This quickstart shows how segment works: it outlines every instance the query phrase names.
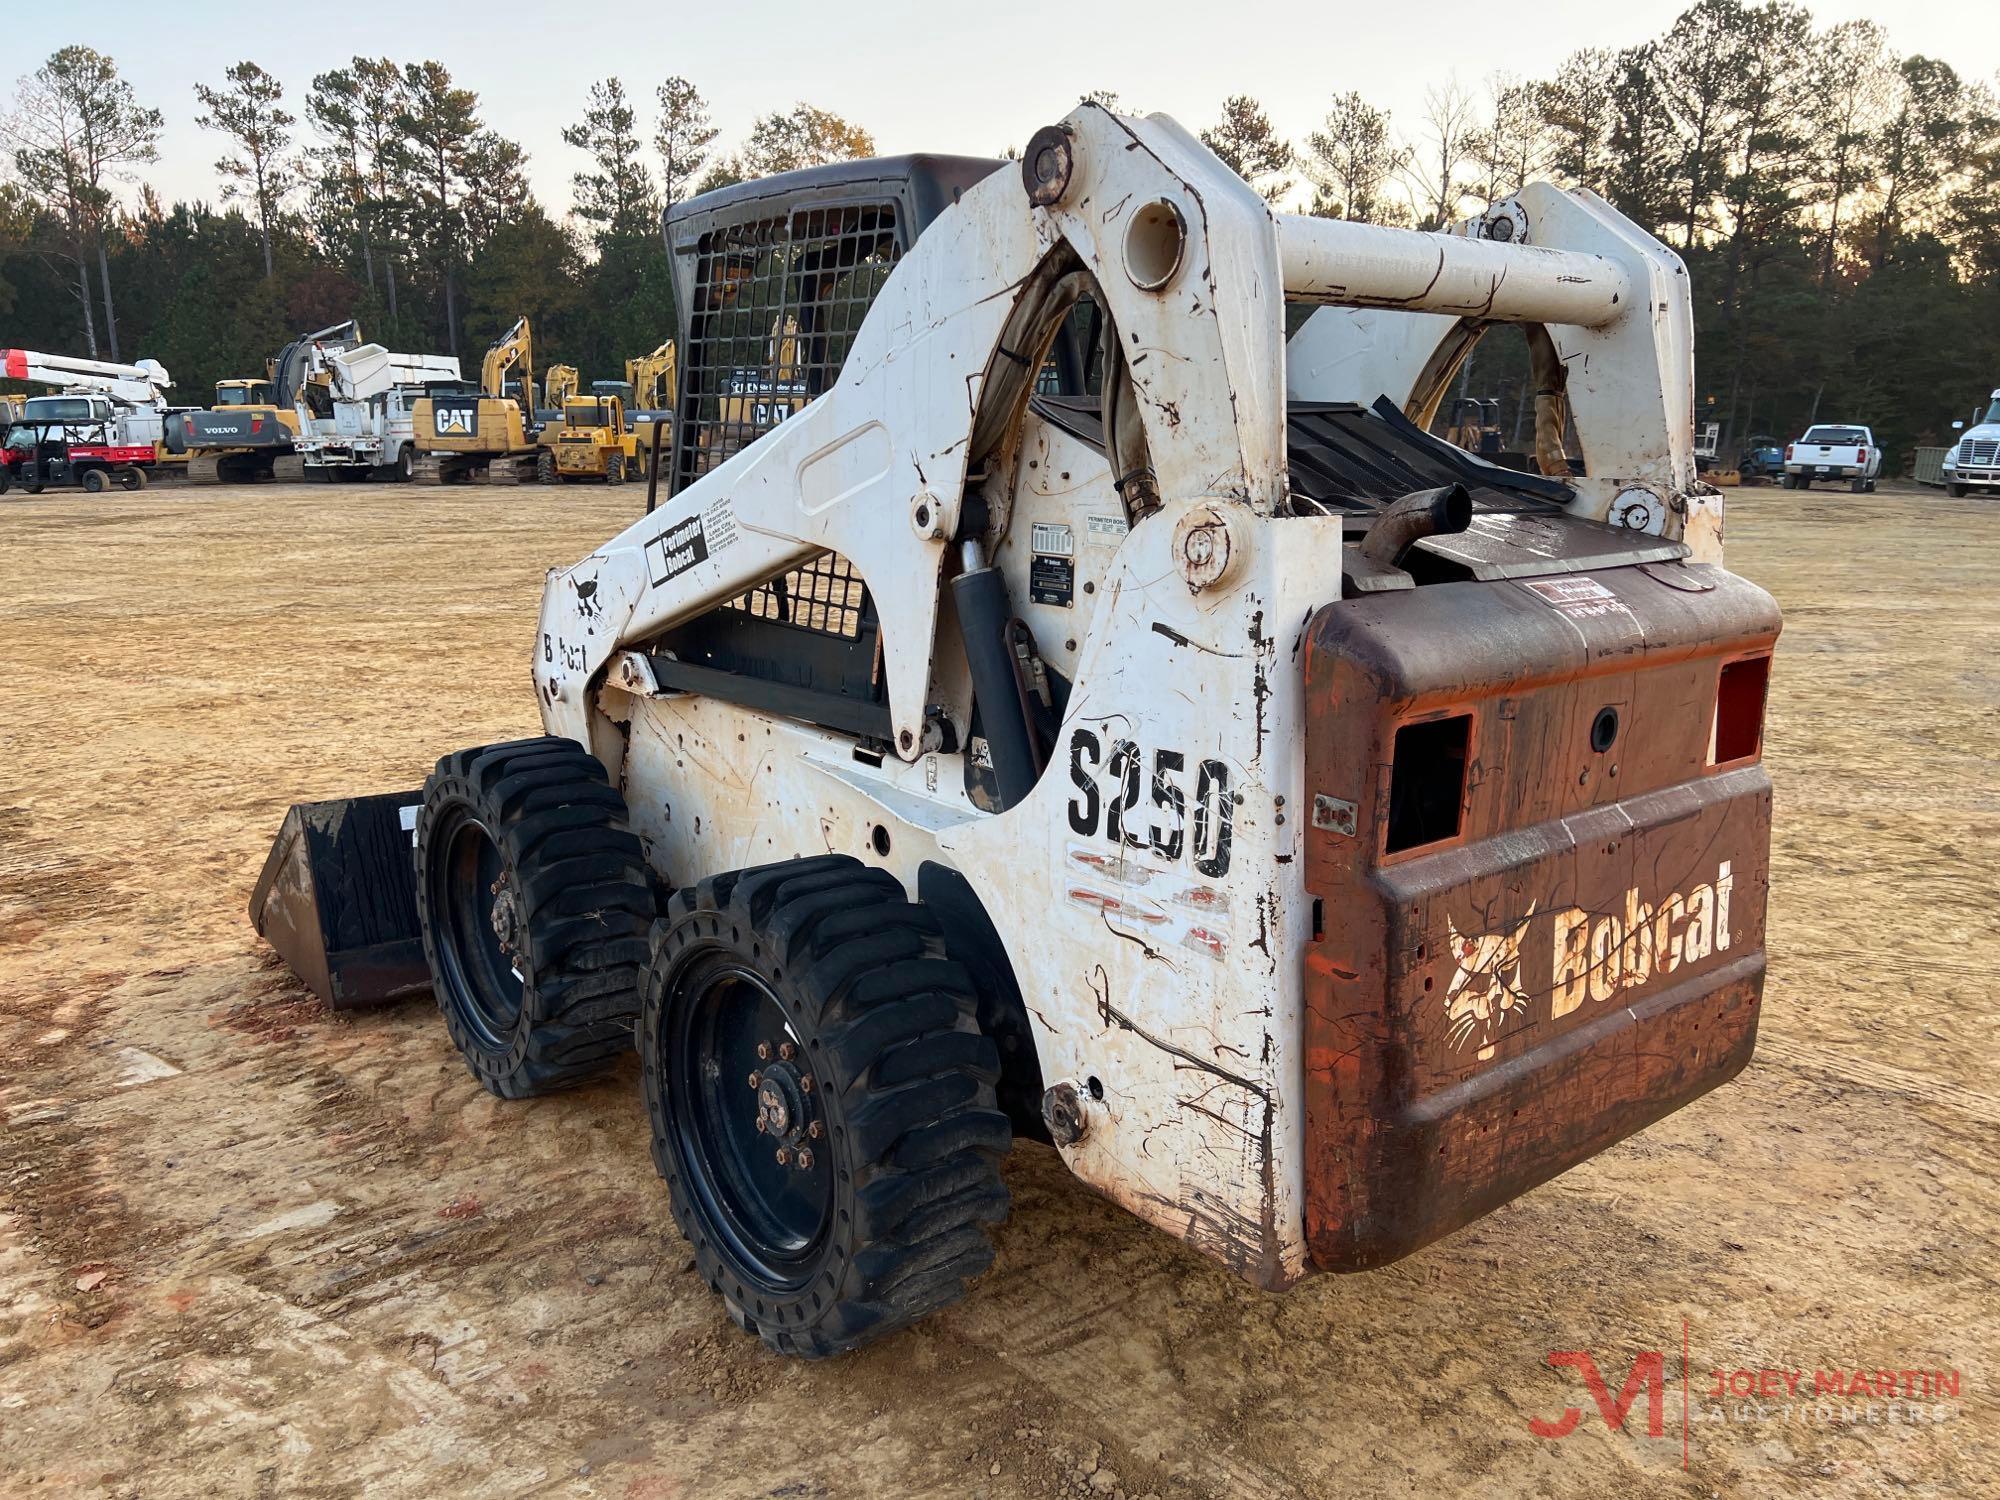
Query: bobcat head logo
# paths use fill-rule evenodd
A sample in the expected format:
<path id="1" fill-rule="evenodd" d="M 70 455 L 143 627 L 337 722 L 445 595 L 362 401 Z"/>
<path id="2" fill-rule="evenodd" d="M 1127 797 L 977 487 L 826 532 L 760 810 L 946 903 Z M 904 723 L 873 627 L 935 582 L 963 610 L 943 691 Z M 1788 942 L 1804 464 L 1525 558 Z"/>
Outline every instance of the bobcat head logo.
<path id="1" fill-rule="evenodd" d="M 1448 986 L 1446 997 L 1447 1038 L 1455 1049 L 1476 1041 L 1482 1058 L 1490 1056 L 1502 1023 L 1509 1012 L 1527 1009 L 1528 997 L 1522 985 L 1520 946 L 1536 911 L 1533 903 L 1513 930 L 1470 935 L 1461 934 L 1447 914 L 1450 953 L 1457 970 Z"/>

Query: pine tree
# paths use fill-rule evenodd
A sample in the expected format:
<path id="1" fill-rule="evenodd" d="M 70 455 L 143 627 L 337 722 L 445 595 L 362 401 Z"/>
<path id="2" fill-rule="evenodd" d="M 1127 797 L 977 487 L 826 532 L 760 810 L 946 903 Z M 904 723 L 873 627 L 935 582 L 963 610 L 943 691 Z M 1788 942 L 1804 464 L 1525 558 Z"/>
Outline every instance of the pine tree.
<path id="1" fill-rule="evenodd" d="M 711 125 L 707 102 L 696 87 L 685 78 L 673 75 L 657 88 L 660 111 L 654 142 L 660 158 L 660 181 L 662 201 L 669 207 L 688 196 L 690 189 L 709 162 L 709 153 L 718 131 Z"/>
<path id="2" fill-rule="evenodd" d="M 1277 134 L 1266 112 L 1252 96 L 1238 95 L 1225 99 L 1222 118 L 1214 128 L 1201 132 L 1201 141 L 1268 202 L 1276 202 L 1290 190 L 1293 181 L 1282 175 L 1296 162 L 1292 147 Z"/>
<path id="3" fill-rule="evenodd" d="M 614 77 L 592 85 L 583 119 L 563 130 L 564 143 L 590 153 L 592 168 L 573 174 L 574 212 L 595 227 L 595 236 L 600 250 L 613 239 L 651 233 L 656 212 L 650 175 L 641 159 L 635 114 L 627 102 L 622 82 Z"/>
<path id="4" fill-rule="evenodd" d="M 1315 190 L 1311 211 L 1316 215 L 1374 223 L 1387 223 L 1401 217 L 1385 195 L 1390 182 L 1405 168 L 1407 151 L 1392 138 L 1390 114 L 1367 103 L 1357 91 L 1334 96 L 1322 128 L 1309 136 L 1303 167 Z"/>
<path id="5" fill-rule="evenodd" d="M 214 166 L 225 182 L 224 197 L 248 196 L 256 211 L 262 239 L 266 279 L 273 274 L 272 227 L 296 181 L 296 167 L 287 156 L 296 117 L 281 108 L 283 85 L 254 62 L 240 61 L 225 71 L 227 87 L 221 91 L 197 82 L 193 90 L 206 112 L 196 123 L 225 134 L 237 143 L 237 153 L 219 159 Z"/>

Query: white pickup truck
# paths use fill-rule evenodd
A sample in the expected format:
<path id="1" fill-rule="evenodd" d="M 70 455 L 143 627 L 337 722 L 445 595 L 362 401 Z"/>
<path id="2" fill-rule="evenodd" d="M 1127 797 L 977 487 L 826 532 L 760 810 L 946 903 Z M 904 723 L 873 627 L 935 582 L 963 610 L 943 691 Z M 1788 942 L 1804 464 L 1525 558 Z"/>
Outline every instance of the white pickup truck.
<path id="1" fill-rule="evenodd" d="M 1874 491 L 1883 456 L 1868 427 L 1849 424 L 1816 424 L 1784 449 L 1784 487 L 1791 489 L 1807 489 L 1816 480 L 1846 480 L 1854 494 Z"/>
<path id="2" fill-rule="evenodd" d="M 1968 429 L 1958 422 L 1959 435 L 1942 462 L 1943 479 L 1949 495 L 1960 499 L 1973 490 L 2000 491 L 2000 390 L 1994 390 L 1985 414 Z"/>

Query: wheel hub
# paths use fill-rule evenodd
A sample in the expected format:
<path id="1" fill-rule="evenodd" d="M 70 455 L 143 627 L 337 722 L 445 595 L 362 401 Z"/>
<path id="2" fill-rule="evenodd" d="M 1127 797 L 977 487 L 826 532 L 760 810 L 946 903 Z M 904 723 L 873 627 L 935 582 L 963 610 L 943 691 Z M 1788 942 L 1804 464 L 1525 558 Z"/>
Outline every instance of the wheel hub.
<path id="1" fill-rule="evenodd" d="M 503 874 L 493 887 L 494 900 L 490 917 L 491 925 L 502 952 L 510 955 L 514 952 L 521 927 L 521 914 L 514 889 Z"/>
<path id="2" fill-rule="evenodd" d="M 808 1136 L 807 1094 L 800 1075 L 789 1061 L 779 1061 L 768 1065 L 755 1076 L 756 1128 L 777 1145 L 790 1148 Z"/>

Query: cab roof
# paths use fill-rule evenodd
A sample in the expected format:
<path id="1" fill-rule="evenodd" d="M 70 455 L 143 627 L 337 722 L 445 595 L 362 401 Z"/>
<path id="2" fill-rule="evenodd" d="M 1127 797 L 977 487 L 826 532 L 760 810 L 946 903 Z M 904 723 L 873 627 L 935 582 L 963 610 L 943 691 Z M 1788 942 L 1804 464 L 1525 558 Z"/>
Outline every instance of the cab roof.
<path id="1" fill-rule="evenodd" d="M 669 251 L 692 251 L 700 235 L 715 225 L 740 223 L 765 217 L 780 203 L 808 206 L 823 202 L 894 198 L 905 210 L 912 240 L 970 187 L 1009 164 L 997 159 L 937 154 L 910 154 L 839 162 L 805 168 L 715 189 L 669 207 L 662 218 Z"/>

